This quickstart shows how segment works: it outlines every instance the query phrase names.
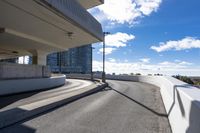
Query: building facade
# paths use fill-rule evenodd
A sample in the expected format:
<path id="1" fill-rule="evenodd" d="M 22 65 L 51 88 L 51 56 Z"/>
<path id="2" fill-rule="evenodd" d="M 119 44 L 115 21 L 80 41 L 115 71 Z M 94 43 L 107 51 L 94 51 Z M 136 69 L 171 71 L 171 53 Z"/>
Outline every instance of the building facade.
<path id="1" fill-rule="evenodd" d="M 0 62 L 13 63 L 18 63 L 18 58 L 16 57 L 17 58 L 4 59 L 0 59 Z"/>
<path id="2" fill-rule="evenodd" d="M 79 47 L 75 48 L 72 48 L 67 51 L 54 53 L 48 55 L 47 58 L 47 64 L 50 68 L 52 72 L 57 73 L 59 72 L 64 73 L 81 73 L 86 74 L 91 73 L 92 69 L 92 46 L 90 45 L 87 45 Z"/>

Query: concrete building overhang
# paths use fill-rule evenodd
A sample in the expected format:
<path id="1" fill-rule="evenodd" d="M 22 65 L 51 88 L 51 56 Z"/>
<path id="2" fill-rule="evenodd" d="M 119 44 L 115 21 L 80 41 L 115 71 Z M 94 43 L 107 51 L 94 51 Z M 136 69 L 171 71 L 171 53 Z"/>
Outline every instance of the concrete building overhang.
<path id="1" fill-rule="evenodd" d="M 1 27 L 0 38 L 1 45 L 0 50 L 0 59 L 17 57 L 25 55 L 32 55 L 30 52 L 30 51 L 35 50 L 43 51 L 45 53 L 51 53 L 52 51 L 56 51 L 60 50 L 61 51 L 65 48 L 57 46 L 56 45 L 56 44 L 41 39 L 33 36 L 22 33 L 9 29 L 2 29 Z"/>
<path id="2" fill-rule="evenodd" d="M 83 7 L 87 9 L 100 5 L 104 3 L 104 0 L 77 0 Z"/>
<path id="3" fill-rule="evenodd" d="M 48 53 L 65 50 L 69 48 L 77 47 L 83 45 L 98 42 L 103 40 L 103 36 L 101 24 L 93 17 L 79 4 L 75 1 L 67 1 L 66 5 L 62 5 L 61 0 L 51 1 L 53 0 L 1 0 L 0 3 L 0 44 L 1 48 L 0 52 L 1 54 L 3 50 L 12 51 L 8 54 L 18 55 L 22 55 L 27 54 L 28 51 L 36 49 L 44 52 Z M 3 52 L 4 58 L 6 52 Z"/>

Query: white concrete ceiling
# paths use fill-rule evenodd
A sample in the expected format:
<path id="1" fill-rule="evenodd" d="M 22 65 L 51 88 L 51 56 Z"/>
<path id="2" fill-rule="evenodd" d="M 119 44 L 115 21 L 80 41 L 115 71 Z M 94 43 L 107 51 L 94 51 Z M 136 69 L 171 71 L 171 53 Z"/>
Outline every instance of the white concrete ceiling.
<path id="1" fill-rule="evenodd" d="M 87 32 L 76 25 L 60 17 L 54 13 L 42 7 L 35 3 L 31 0 L 16 0 L 13 2 L 17 5 L 8 4 L 1 0 L 0 3 L 0 28 L 5 30 L 1 33 L 0 31 L 0 48 L 2 49 L 11 50 L 15 49 L 17 51 L 22 54 L 27 53 L 23 51 L 34 49 L 38 49 L 48 53 L 52 52 L 59 51 L 87 44 L 98 42 L 99 40 Z M 5 0 L 10 2 L 14 0 Z"/>
<path id="2" fill-rule="evenodd" d="M 88 9 L 99 5 L 103 4 L 103 1 L 105 0 L 77 0 L 84 8 Z"/>

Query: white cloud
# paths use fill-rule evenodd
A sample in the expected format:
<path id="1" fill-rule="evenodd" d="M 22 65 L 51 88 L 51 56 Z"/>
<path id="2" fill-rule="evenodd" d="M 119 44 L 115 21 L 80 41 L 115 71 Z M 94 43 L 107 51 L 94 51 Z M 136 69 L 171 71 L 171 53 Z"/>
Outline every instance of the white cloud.
<path id="1" fill-rule="evenodd" d="M 149 15 L 153 12 L 156 12 L 158 9 L 162 1 L 160 0 L 136 0 L 136 2 L 139 6 L 139 9 L 143 14 L 148 16 Z"/>
<path id="2" fill-rule="evenodd" d="M 129 41 L 134 40 L 135 38 L 135 36 L 134 35 L 120 32 L 116 32 L 118 33 L 107 35 L 105 38 L 105 43 L 107 47 L 106 49 L 105 47 L 105 54 L 110 54 L 114 51 L 118 49 L 116 48 L 122 47 L 126 47 Z M 100 48 L 99 51 L 99 53 L 102 53 L 103 52 L 103 48 Z"/>
<path id="3" fill-rule="evenodd" d="M 154 51 L 160 52 L 172 50 L 176 50 L 177 51 L 189 49 L 196 48 L 200 48 L 200 40 L 193 37 L 186 37 L 181 40 L 175 41 L 171 41 L 171 40 L 164 43 L 164 42 L 159 43 L 159 46 L 151 46 L 151 49 L 156 50 Z"/>
<path id="4" fill-rule="evenodd" d="M 134 2 L 131 0 L 123 0 L 123 2 L 120 0 L 105 0 L 105 4 L 102 5 L 98 7 L 98 8 L 108 20 L 119 23 L 124 24 L 122 23 L 128 22 L 126 23 L 131 23 L 138 17 L 142 15 L 141 12 L 139 12 L 136 6 L 136 3 L 132 3 Z"/>
<path id="5" fill-rule="evenodd" d="M 111 54 L 112 52 L 116 50 L 116 48 L 107 47 L 106 49 L 105 47 L 105 55 Z M 99 52 L 103 53 L 103 48 L 101 48 L 100 50 L 99 48 Z"/>
<path id="6" fill-rule="evenodd" d="M 184 61 L 183 61 L 178 64 L 183 65 L 192 65 L 193 63 L 188 62 Z"/>
<path id="7" fill-rule="evenodd" d="M 180 64 L 181 65 L 190 65 L 194 64 L 186 61 L 182 61 L 177 59 L 173 61 L 175 61 L 175 62 Z"/>
<path id="8" fill-rule="evenodd" d="M 178 62 L 182 62 L 180 60 L 176 59 L 173 61 Z"/>
<path id="9" fill-rule="evenodd" d="M 181 68 L 186 68 L 190 65 L 192 65 L 192 63 L 184 61 L 177 60 L 174 62 L 170 62 L 166 61 L 159 63 L 161 69 L 162 68 L 178 68 L 176 69 Z"/>
<path id="10" fill-rule="evenodd" d="M 109 61 L 111 62 L 115 62 L 117 61 L 113 58 L 109 58 Z"/>
<path id="11" fill-rule="evenodd" d="M 123 62 L 117 61 L 113 62 L 112 60 L 109 60 L 105 62 L 105 67 L 106 73 L 113 74 L 111 73 L 121 74 L 140 73 L 145 74 L 143 75 L 152 74 L 156 74 L 158 73 L 168 75 L 178 75 L 176 74 L 184 75 L 188 75 L 193 76 L 200 75 L 200 69 L 195 67 L 192 67 L 191 64 L 193 64 L 185 61 L 182 61 L 178 63 L 174 62 L 170 62 L 166 61 L 160 63 L 154 64 L 149 64 L 138 62 Z M 102 71 L 102 62 L 100 61 L 93 61 L 93 70 L 96 71 Z"/>
<path id="12" fill-rule="evenodd" d="M 159 65 L 167 66 L 171 66 L 175 64 L 175 63 L 170 62 L 166 61 L 159 63 Z"/>
<path id="13" fill-rule="evenodd" d="M 129 61 L 126 59 L 123 61 L 127 63 Z"/>
<path id="14" fill-rule="evenodd" d="M 115 47 L 119 48 L 117 47 L 123 47 L 127 46 L 127 42 L 128 42 L 135 39 L 135 36 L 134 35 L 120 32 L 116 32 L 118 33 L 108 35 L 105 37 L 106 45 L 108 46 Z"/>
<path id="15" fill-rule="evenodd" d="M 150 58 L 143 58 L 139 60 L 142 61 L 144 63 L 149 63 L 150 62 Z"/>
<path id="16" fill-rule="evenodd" d="M 138 18 L 140 18 L 144 16 L 149 16 L 152 12 L 156 12 L 160 5 L 162 1 L 163 0 L 123 0 L 123 3 L 122 0 L 105 0 L 105 2 L 104 4 L 97 7 L 89 10 L 95 17 L 101 21 L 103 17 L 110 21 L 114 23 L 118 23 L 122 24 L 126 23 L 131 24 L 137 23 Z"/>

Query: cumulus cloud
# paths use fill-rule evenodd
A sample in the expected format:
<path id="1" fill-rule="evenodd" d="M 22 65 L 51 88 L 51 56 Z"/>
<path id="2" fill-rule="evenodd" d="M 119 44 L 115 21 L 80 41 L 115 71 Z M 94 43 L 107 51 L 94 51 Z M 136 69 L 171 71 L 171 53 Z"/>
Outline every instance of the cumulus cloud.
<path id="1" fill-rule="evenodd" d="M 178 63 L 181 65 L 192 65 L 193 63 L 188 62 L 184 61 Z"/>
<path id="2" fill-rule="evenodd" d="M 173 68 L 171 67 L 176 68 L 178 68 L 176 69 L 181 68 L 185 68 L 189 66 L 190 65 L 191 65 L 193 64 L 189 62 L 176 60 L 175 62 L 170 62 L 166 61 L 159 63 L 160 67 L 163 68 Z"/>
<path id="3" fill-rule="evenodd" d="M 106 48 L 105 49 L 105 55 L 111 54 L 112 52 L 116 50 L 116 48 L 108 47 Z M 99 52 L 103 53 L 103 48 L 102 48 L 98 50 L 100 51 Z"/>
<path id="4" fill-rule="evenodd" d="M 106 66 L 105 64 L 106 68 L 105 66 L 106 73 L 113 74 L 111 73 L 121 74 L 140 73 L 147 75 L 148 74 L 157 74 L 157 73 L 169 75 L 175 75 L 179 74 L 184 75 L 194 75 L 192 76 L 198 75 L 200 74 L 200 70 L 199 68 L 191 67 L 192 63 L 191 63 L 184 61 L 176 62 L 172 62 L 166 61 L 155 64 L 146 63 L 138 62 L 123 62 L 110 59 L 105 62 Z M 93 61 L 93 70 L 96 71 L 102 71 L 102 62 L 100 61 Z"/>
<path id="5" fill-rule="evenodd" d="M 123 3 L 122 0 L 105 0 L 105 2 L 104 4 L 97 7 L 89 10 L 96 18 L 102 20 L 102 18 L 105 18 L 110 21 L 114 23 L 124 24 L 125 23 L 132 24 L 137 23 L 137 19 L 142 17 L 145 16 L 149 16 L 152 12 L 156 12 L 158 9 L 162 1 L 163 0 L 123 0 Z"/>
<path id="6" fill-rule="evenodd" d="M 150 58 L 143 58 L 139 60 L 142 61 L 144 63 L 150 63 Z"/>
<path id="7" fill-rule="evenodd" d="M 120 32 L 118 32 L 114 34 L 107 35 L 105 39 L 107 47 L 108 46 L 115 47 L 120 48 L 118 47 L 123 47 L 127 46 L 127 42 L 128 42 L 135 39 L 135 36 L 134 35 Z"/>
<path id="8" fill-rule="evenodd" d="M 151 14 L 152 12 L 156 12 L 158 9 L 162 1 L 160 0 L 136 0 L 136 2 L 139 7 L 139 12 L 140 10 L 143 14 L 147 16 Z"/>
<path id="9" fill-rule="evenodd" d="M 186 37 L 182 39 L 183 40 L 172 41 L 171 40 L 166 42 L 163 42 L 159 43 L 159 46 L 151 46 L 151 49 L 155 50 L 157 52 L 161 52 L 165 51 L 174 50 L 178 51 L 183 50 L 195 48 L 200 48 L 200 40 L 193 37 Z"/>
<path id="10" fill-rule="evenodd" d="M 176 59 L 173 61 L 177 62 L 181 62 L 181 60 Z"/>
<path id="11" fill-rule="evenodd" d="M 105 48 L 105 54 L 110 54 L 114 51 L 118 49 L 116 48 L 122 47 L 126 47 L 129 42 L 130 41 L 135 39 L 135 36 L 134 35 L 120 32 L 116 32 L 118 33 L 108 35 L 105 37 L 106 47 L 108 48 Z M 99 51 L 101 53 L 103 52 L 103 48 L 100 48 Z"/>
<path id="12" fill-rule="evenodd" d="M 124 62 L 128 62 L 127 58 L 126 60 L 125 58 Z"/>
<path id="13" fill-rule="evenodd" d="M 107 59 L 111 62 L 115 62 L 117 61 L 113 58 L 112 58 Z"/>

